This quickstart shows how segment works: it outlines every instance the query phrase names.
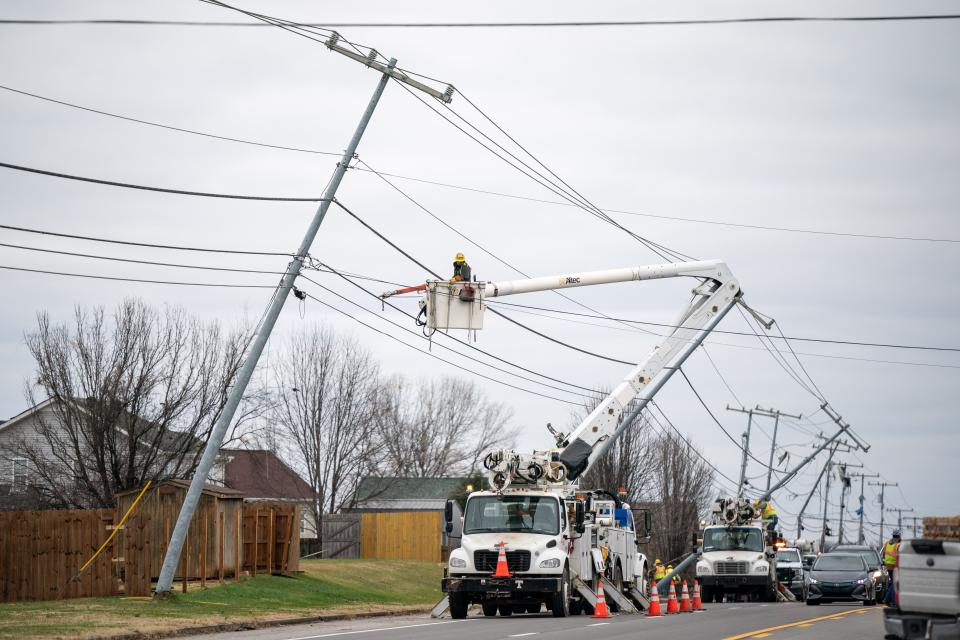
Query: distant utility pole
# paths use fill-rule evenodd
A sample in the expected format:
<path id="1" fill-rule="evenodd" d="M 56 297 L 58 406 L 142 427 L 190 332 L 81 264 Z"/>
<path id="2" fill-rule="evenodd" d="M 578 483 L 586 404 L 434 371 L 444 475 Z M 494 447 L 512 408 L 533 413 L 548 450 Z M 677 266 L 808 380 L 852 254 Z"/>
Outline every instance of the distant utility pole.
<path id="1" fill-rule="evenodd" d="M 912 508 L 890 508 L 886 510 L 890 512 L 895 512 L 898 514 L 897 527 L 902 533 L 902 529 L 903 513 L 905 512 L 909 513 L 915 510 Z"/>
<path id="2" fill-rule="evenodd" d="M 850 485 L 850 476 L 846 473 L 846 469 L 852 467 L 862 468 L 863 464 L 838 463 L 841 470 L 841 490 L 840 515 L 838 531 L 838 544 L 843 544 L 843 533 L 845 509 L 845 503 L 847 490 Z"/>
<path id="3" fill-rule="evenodd" d="M 777 409 L 763 409 L 758 405 L 754 410 L 756 414 L 774 418 L 774 424 L 772 436 L 765 491 L 769 492 L 771 484 L 773 467 L 777 438 L 779 421 L 781 416 L 792 418 L 799 420 L 802 419 L 802 415 L 795 415 L 784 413 Z"/>
<path id="4" fill-rule="evenodd" d="M 882 481 L 877 482 L 868 482 L 870 486 L 880 486 L 880 530 L 879 535 L 880 539 L 879 544 L 881 547 L 884 543 L 884 530 L 885 488 L 889 486 L 897 486 L 899 484 Z"/>
<path id="5" fill-rule="evenodd" d="M 865 496 L 864 487 L 866 478 L 879 478 L 881 474 L 875 474 L 853 473 L 851 477 L 860 477 L 859 513 L 858 544 L 862 545 L 865 543 L 864 528 L 865 500 Z"/>
<path id="6" fill-rule="evenodd" d="M 902 519 L 912 521 L 913 538 L 920 538 L 919 528 L 919 524 L 923 519 L 922 517 L 914 516 L 908 516 Z"/>
<path id="7" fill-rule="evenodd" d="M 314 239 L 351 161 L 355 156 L 358 145 L 385 88 L 391 77 L 447 103 L 452 99 L 453 87 L 449 86 L 442 92 L 422 84 L 396 68 L 396 59 L 392 59 L 386 64 L 379 62 L 377 52 L 373 49 L 365 56 L 339 45 L 340 37 L 335 31 L 326 42 L 327 48 L 364 64 L 381 73 L 378 84 L 343 155 L 325 189 L 318 208 L 293 259 L 288 265 L 280 283 L 270 302 L 232 387 L 222 412 L 216 421 L 181 508 L 160 570 L 156 591 L 157 596 L 169 594 L 187 533 L 204 485 L 215 462 L 225 435 L 278 317 L 306 259 Z"/>
<path id="8" fill-rule="evenodd" d="M 744 486 L 746 482 L 746 473 L 749 450 L 749 445 L 751 433 L 752 421 L 754 410 L 741 408 L 731 407 L 729 405 L 725 408 L 729 411 L 744 413 L 748 415 L 747 429 L 742 435 L 742 460 L 741 469 L 737 493 L 737 498 L 742 497 L 744 490 Z"/>

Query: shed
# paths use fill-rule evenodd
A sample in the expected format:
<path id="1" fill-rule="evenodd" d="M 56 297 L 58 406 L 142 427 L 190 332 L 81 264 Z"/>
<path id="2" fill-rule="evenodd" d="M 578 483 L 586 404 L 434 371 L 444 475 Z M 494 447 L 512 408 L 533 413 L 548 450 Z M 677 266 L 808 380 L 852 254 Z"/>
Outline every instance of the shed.
<path id="1" fill-rule="evenodd" d="M 242 547 L 243 492 L 206 483 L 189 529 L 176 575 L 181 578 L 185 572 L 189 579 L 204 577 L 217 578 L 222 567 L 225 575 L 236 575 L 241 559 L 236 552 Z M 143 498 L 126 524 L 128 539 L 147 541 L 140 557 L 145 558 L 146 565 L 139 570 L 154 580 L 159 574 L 168 542 L 190 484 L 189 480 L 171 479 L 154 486 Z M 139 489 L 116 494 L 118 519 L 122 517 L 136 498 Z"/>

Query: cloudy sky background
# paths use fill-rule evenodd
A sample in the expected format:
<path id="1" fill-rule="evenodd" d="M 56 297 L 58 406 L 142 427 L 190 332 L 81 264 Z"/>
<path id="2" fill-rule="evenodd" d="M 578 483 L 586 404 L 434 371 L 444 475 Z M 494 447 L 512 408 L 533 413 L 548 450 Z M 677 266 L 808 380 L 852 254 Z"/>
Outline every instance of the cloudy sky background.
<path id="1" fill-rule="evenodd" d="M 801 23 L 650 27 L 515 29 L 342 29 L 346 37 L 398 58 L 402 67 L 452 83 L 579 191 L 601 207 L 667 217 L 840 232 L 955 240 L 947 242 L 868 239 L 750 229 L 612 213 L 631 230 L 692 256 L 727 260 L 751 305 L 778 320 L 787 336 L 958 348 L 960 145 L 960 20 L 880 23 Z M 279 29 L 139 26 L 0 26 L 0 84 L 94 108 L 225 136 L 338 152 L 345 146 L 378 79 L 374 71 Z M 0 161 L 100 178 L 192 190 L 269 195 L 317 196 L 334 168 L 335 157 L 248 146 L 152 128 L 71 109 L 0 90 Z M 919 515 L 960 513 L 955 467 L 960 457 L 956 407 L 960 360 L 956 353 L 793 342 L 806 368 L 831 403 L 871 446 L 870 453 L 840 457 L 901 484 L 887 492 L 888 506 L 913 506 Z M 316 205 L 202 199 L 71 182 L 4 169 L 0 174 L 0 221 L 9 224 L 119 239 L 262 251 L 291 251 L 297 246 Z M 481 246 L 535 276 L 660 262 L 633 239 L 576 208 L 396 180 L 398 186 Z M 291 19 L 314 22 L 399 21 L 615 20 L 950 12 L 951 2 L 653 3 L 492 2 L 466 7 L 437 2 L 393 3 L 247 2 L 244 7 Z M 183 306 L 195 314 L 230 324 L 259 315 L 269 294 L 263 289 L 200 288 L 112 282 L 3 271 L 0 288 L 5 304 L 0 324 L 0 416 L 7 418 L 25 409 L 22 387 L 33 367 L 22 338 L 41 309 L 66 322 L 75 304 L 112 306 L 128 295 Z M 395 84 L 390 84 L 359 148 L 360 157 L 380 171 L 546 200 L 558 199 L 469 140 Z M 798 425 L 784 424 L 779 438 L 796 459 L 810 451 L 811 433 L 831 426 L 815 398 L 794 382 L 755 338 L 715 335 L 707 347 L 733 394 L 700 352 L 684 367 L 711 409 L 737 438 L 745 416 L 724 411 L 727 404 L 772 407 L 806 416 Z M 350 171 L 337 196 L 378 230 L 436 270 L 447 271 L 452 253 L 463 250 L 480 279 L 503 280 L 518 274 L 441 225 L 372 174 Z M 535 370 L 588 387 L 613 386 L 626 367 L 578 354 L 489 316 L 478 346 Z M 335 207 L 331 209 L 311 253 L 339 269 L 411 284 L 426 275 Z M 7 2 L 2 17 L 242 20 L 240 15 L 197 2 Z M 308 322 L 319 319 L 355 336 L 376 353 L 386 371 L 429 377 L 458 372 L 308 300 L 302 316 L 293 300 L 281 316 L 273 342 Z M 0 265 L 149 279 L 272 285 L 274 277 L 128 265 L 0 248 Z M 669 323 L 686 299 L 690 282 L 675 281 L 576 289 L 571 296 L 612 316 Z M 660 406 L 722 472 L 737 478 L 741 457 L 678 377 L 657 396 Z M 592 326 L 514 312 L 513 317 L 573 345 L 634 361 L 656 344 L 654 337 L 600 319 Z M 196 255 L 58 240 L 3 230 L 2 242 L 134 258 L 280 271 L 284 258 Z M 545 423 L 568 425 L 572 406 L 477 379 L 487 393 L 513 408 L 523 449 L 549 445 Z M 379 305 L 330 274 L 310 276 L 370 309 L 365 313 L 305 282 L 302 288 L 425 350 L 426 344 L 378 319 Z M 810 467 L 777 500 L 789 528 L 819 469 Z M 579 399 L 451 356 L 458 365 L 569 401 Z M 543 292 L 513 302 L 582 312 L 557 295 Z M 768 456 L 771 421 L 763 421 L 751 447 L 758 458 Z M 482 118 L 459 95 L 450 106 L 479 127 Z M 867 488 L 867 522 L 880 519 L 873 488 Z M 721 328 L 750 331 L 735 310 Z M 388 309 L 385 315 L 415 330 L 408 318 Z M 763 468 L 753 463 L 747 473 L 763 483 Z"/>

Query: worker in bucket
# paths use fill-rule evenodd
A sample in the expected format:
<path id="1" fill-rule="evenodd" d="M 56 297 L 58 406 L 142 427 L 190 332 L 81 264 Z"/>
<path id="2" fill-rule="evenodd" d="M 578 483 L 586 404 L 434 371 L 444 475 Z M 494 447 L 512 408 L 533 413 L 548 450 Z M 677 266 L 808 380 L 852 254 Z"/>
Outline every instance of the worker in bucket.
<path id="1" fill-rule="evenodd" d="M 892 533 L 892 538 L 883 546 L 883 562 L 889 574 L 888 586 L 885 599 L 886 605 L 893 606 L 895 602 L 895 587 L 893 578 L 894 570 L 898 563 L 901 540 L 901 531 L 895 528 Z"/>
<path id="2" fill-rule="evenodd" d="M 777 512 L 769 498 L 764 500 L 758 500 L 756 506 L 760 511 L 762 520 L 768 523 L 767 531 L 775 531 L 779 519 Z"/>
<path id="3" fill-rule="evenodd" d="M 454 258 L 453 263 L 454 273 L 451 282 L 469 282 L 471 279 L 471 269 L 463 253 L 459 251 Z"/>

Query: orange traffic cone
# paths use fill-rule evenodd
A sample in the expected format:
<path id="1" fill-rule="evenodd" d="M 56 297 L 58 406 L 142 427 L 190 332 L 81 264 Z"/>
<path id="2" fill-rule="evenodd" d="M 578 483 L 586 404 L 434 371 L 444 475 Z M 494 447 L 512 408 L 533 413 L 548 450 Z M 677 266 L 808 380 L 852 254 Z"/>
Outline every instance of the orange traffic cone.
<path id="1" fill-rule="evenodd" d="M 500 549 L 495 570 L 491 577 L 506 578 L 511 577 L 508 566 L 505 550 L 505 543 L 501 541 L 502 542 L 498 545 Z"/>
<path id="2" fill-rule="evenodd" d="M 661 605 L 657 587 L 657 582 L 652 580 L 652 585 L 649 604 L 647 612 L 647 617 L 655 617 L 663 615 L 661 609 Z"/>
<path id="3" fill-rule="evenodd" d="M 692 612 L 690 597 L 688 589 L 686 580 L 683 580 L 682 585 L 682 589 L 679 610 L 681 612 Z"/>
<path id="4" fill-rule="evenodd" d="M 590 617 L 595 618 L 611 618 L 605 600 L 602 582 L 598 582 L 597 595 L 596 593 L 597 602 L 594 608 L 594 614 Z"/>
<path id="5" fill-rule="evenodd" d="M 702 604 L 700 588 L 698 581 L 694 579 L 693 587 L 692 606 L 692 611 L 703 611 L 704 609 Z"/>
<path id="6" fill-rule="evenodd" d="M 673 581 L 671 580 L 668 594 L 667 609 L 667 614 L 672 614 L 679 613 L 679 609 L 677 600 L 676 595 L 675 587 Z"/>

